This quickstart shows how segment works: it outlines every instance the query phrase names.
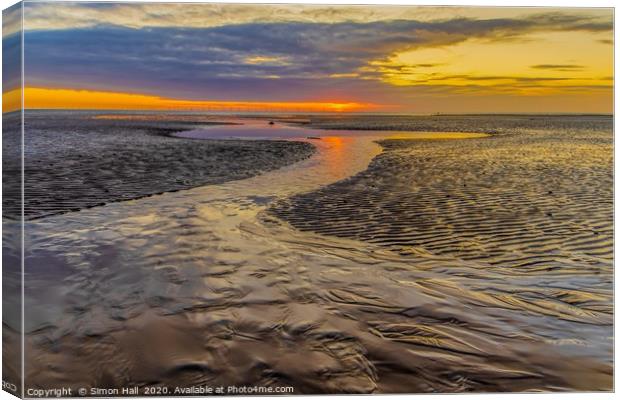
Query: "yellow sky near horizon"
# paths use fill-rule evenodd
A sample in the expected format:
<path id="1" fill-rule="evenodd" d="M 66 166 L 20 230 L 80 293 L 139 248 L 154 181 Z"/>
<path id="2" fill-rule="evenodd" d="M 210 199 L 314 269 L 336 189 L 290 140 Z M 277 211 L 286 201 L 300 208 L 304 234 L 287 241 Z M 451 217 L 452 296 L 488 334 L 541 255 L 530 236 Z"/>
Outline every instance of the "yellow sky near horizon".
<path id="1" fill-rule="evenodd" d="M 281 112 L 305 111 L 318 112 L 341 112 L 370 111 L 377 108 L 375 104 L 364 103 L 331 101 L 313 102 L 260 102 L 238 101 L 208 101 L 173 99 L 155 96 L 131 93 L 49 88 L 26 87 L 23 91 L 25 109 L 63 109 L 120 110 L 128 109 L 135 110 L 197 110 L 220 111 L 262 111 L 267 110 Z M 21 108 L 22 89 L 16 89 L 3 93 L 3 112 L 15 111 Z"/>
<path id="2" fill-rule="evenodd" d="M 515 93 L 529 96 L 560 92 L 567 88 L 597 86 L 601 88 L 609 87 L 613 81 L 613 54 L 606 43 L 593 41 L 581 32 L 554 32 L 529 35 L 519 41 L 497 43 L 480 40 L 469 40 L 453 45 L 411 50 L 393 54 L 388 60 L 371 62 L 365 69 L 379 71 L 384 82 L 396 86 L 426 85 L 463 87 L 473 85 L 495 91 Z"/>
<path id="3" fill-rule="evenodd" d="M 247 112 L 258 111 L 285 112 L 381 112 L 408 113 L 412 111 L 399 109 L 396 105 L 346 102 L 262 102 L 188 101 L 146 95 L 112 92 L 102 92 L 66 89 L 26 88 L 24 95 L 25 109 L 62 109 L 125 110 L 231 111 Z M 459 111 L 452 111 L 458 113 L 502 112 L 525 113 L 594 113 L 609 114 L 613 113 L 613 103 L 608 100 L 613 93 L 577 93 L 530 96 L 528 104 L 517 102 L 524 96 L 514 95 L 490 95 L 486 96 L 472 95 L 465 100 L 458 96 L 433 94 L 419 97 L 419 103 L 435 101 L 439 104 Z M 21 89 L 17 89 L 3 93 L 3 113 L 21 109 Z M 425 113 L 436 113 L 436 107 L 418 109 L 414 112 Z"/>

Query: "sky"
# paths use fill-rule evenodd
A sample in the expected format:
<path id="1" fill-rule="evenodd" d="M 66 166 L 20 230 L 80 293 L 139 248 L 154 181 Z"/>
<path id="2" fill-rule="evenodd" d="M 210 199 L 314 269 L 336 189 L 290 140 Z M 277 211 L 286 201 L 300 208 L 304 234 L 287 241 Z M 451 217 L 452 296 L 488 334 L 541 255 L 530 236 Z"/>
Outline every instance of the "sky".
<path id="1" fill-rule="evenodd" d="M 609 8 L 545 8 L 264 5 L 219 4 L 123 3 L 43 3 L 24 4 L 24 100 L 27 108 L 180 109 L 250 111 L 445 113 L 558 112 L 611 113 L 613 105 L 613 10 Z M 20 43 L 19 8 L 4 13 L 3 46 L 6 58 Z M 5 76 L 5 99 L 16 98 L 17 81 Z"/>

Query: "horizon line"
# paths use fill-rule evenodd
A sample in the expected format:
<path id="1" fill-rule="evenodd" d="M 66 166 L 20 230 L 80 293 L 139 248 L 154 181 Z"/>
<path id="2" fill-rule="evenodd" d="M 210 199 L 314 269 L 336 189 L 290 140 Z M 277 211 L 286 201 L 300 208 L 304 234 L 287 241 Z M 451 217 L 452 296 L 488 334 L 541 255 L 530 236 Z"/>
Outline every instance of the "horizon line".
<path id="1" fill-rule="evenodd" d="M 281 101 L 245 101 L 223 100 L 185 100 L 138 93 L 76 89 L 31 87 L 3 91 L 3 114 L 21 110 L 32 110 L 48 110 L 110 112 L 197 112 L 233 114 L 350 114 L 373 115 L 418 115 L 422 116 L 481 115 L 596 115 L 614 116 L 614 112 L 538 111 L 527 112 L 521 111 L 487 111 L 483 110 L 470 112 L 440 111 L 418 112 L 414 110 L 388 111 L 396 106 L 379 104 L 337 100 Z"/>
<path id="2" fill-rule="evenodd" d="M 272 111 L 222 111 L 166 109 L 100 109 L 78 108 L 26 108 L 7 111 L 3 111 L 2 114 L 18 113 L 22 111 L 51 111 L 105 113 L 166 113 L 166 112 L 178 114 L 187 113 L 205 113 L 215 115 L 236 115 L 240 116 L 260 114 L 275 115 L 291 114 L 298 115 L 330 114 L 335 115 L 382 115 L 405 116 L 504 116 L 502 115 L 511 116 L 607 116 L 611 117 L 615 115 L 614 113 L 597 112 L 491 112 L 426 112 L 424 113 L 411 111 L 395 112 L 379 112 L 375 111 L 349 112 L 323 111 L 276 112 Z"/>

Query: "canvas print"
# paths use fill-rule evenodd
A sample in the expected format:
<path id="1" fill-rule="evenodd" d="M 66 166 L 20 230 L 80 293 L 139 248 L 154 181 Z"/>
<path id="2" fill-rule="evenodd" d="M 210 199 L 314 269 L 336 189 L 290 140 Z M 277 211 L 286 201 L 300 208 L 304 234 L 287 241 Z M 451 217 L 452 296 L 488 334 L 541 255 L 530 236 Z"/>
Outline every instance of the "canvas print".
<path id="1" fill-rule="evenodd" d="M 2 247 L 3 309 L 3 389 L 17 397 L 75 397 L 613 391 L 613 8 L 590 8 L 180 3 L 23 1 L 3 11 Z"/>

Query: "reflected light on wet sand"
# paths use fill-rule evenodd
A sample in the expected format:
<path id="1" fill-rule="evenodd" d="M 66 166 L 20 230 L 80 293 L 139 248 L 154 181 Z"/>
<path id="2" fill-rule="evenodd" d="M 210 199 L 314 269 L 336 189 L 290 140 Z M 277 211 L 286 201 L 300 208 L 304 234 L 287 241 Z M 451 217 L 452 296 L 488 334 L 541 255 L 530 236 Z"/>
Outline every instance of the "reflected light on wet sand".
<path id="1" fill-rule="evenodd" d="M 395 139 L 402 140 L 400 139 L 413 140 L 432 140 L 455 139 L 469 139 L 489 137 L 491 135 L 484 133 L 460 132 L 408 132 L 404 133 L 397 133 L 397 134 L 388 136 L 386 139 Z"/>

